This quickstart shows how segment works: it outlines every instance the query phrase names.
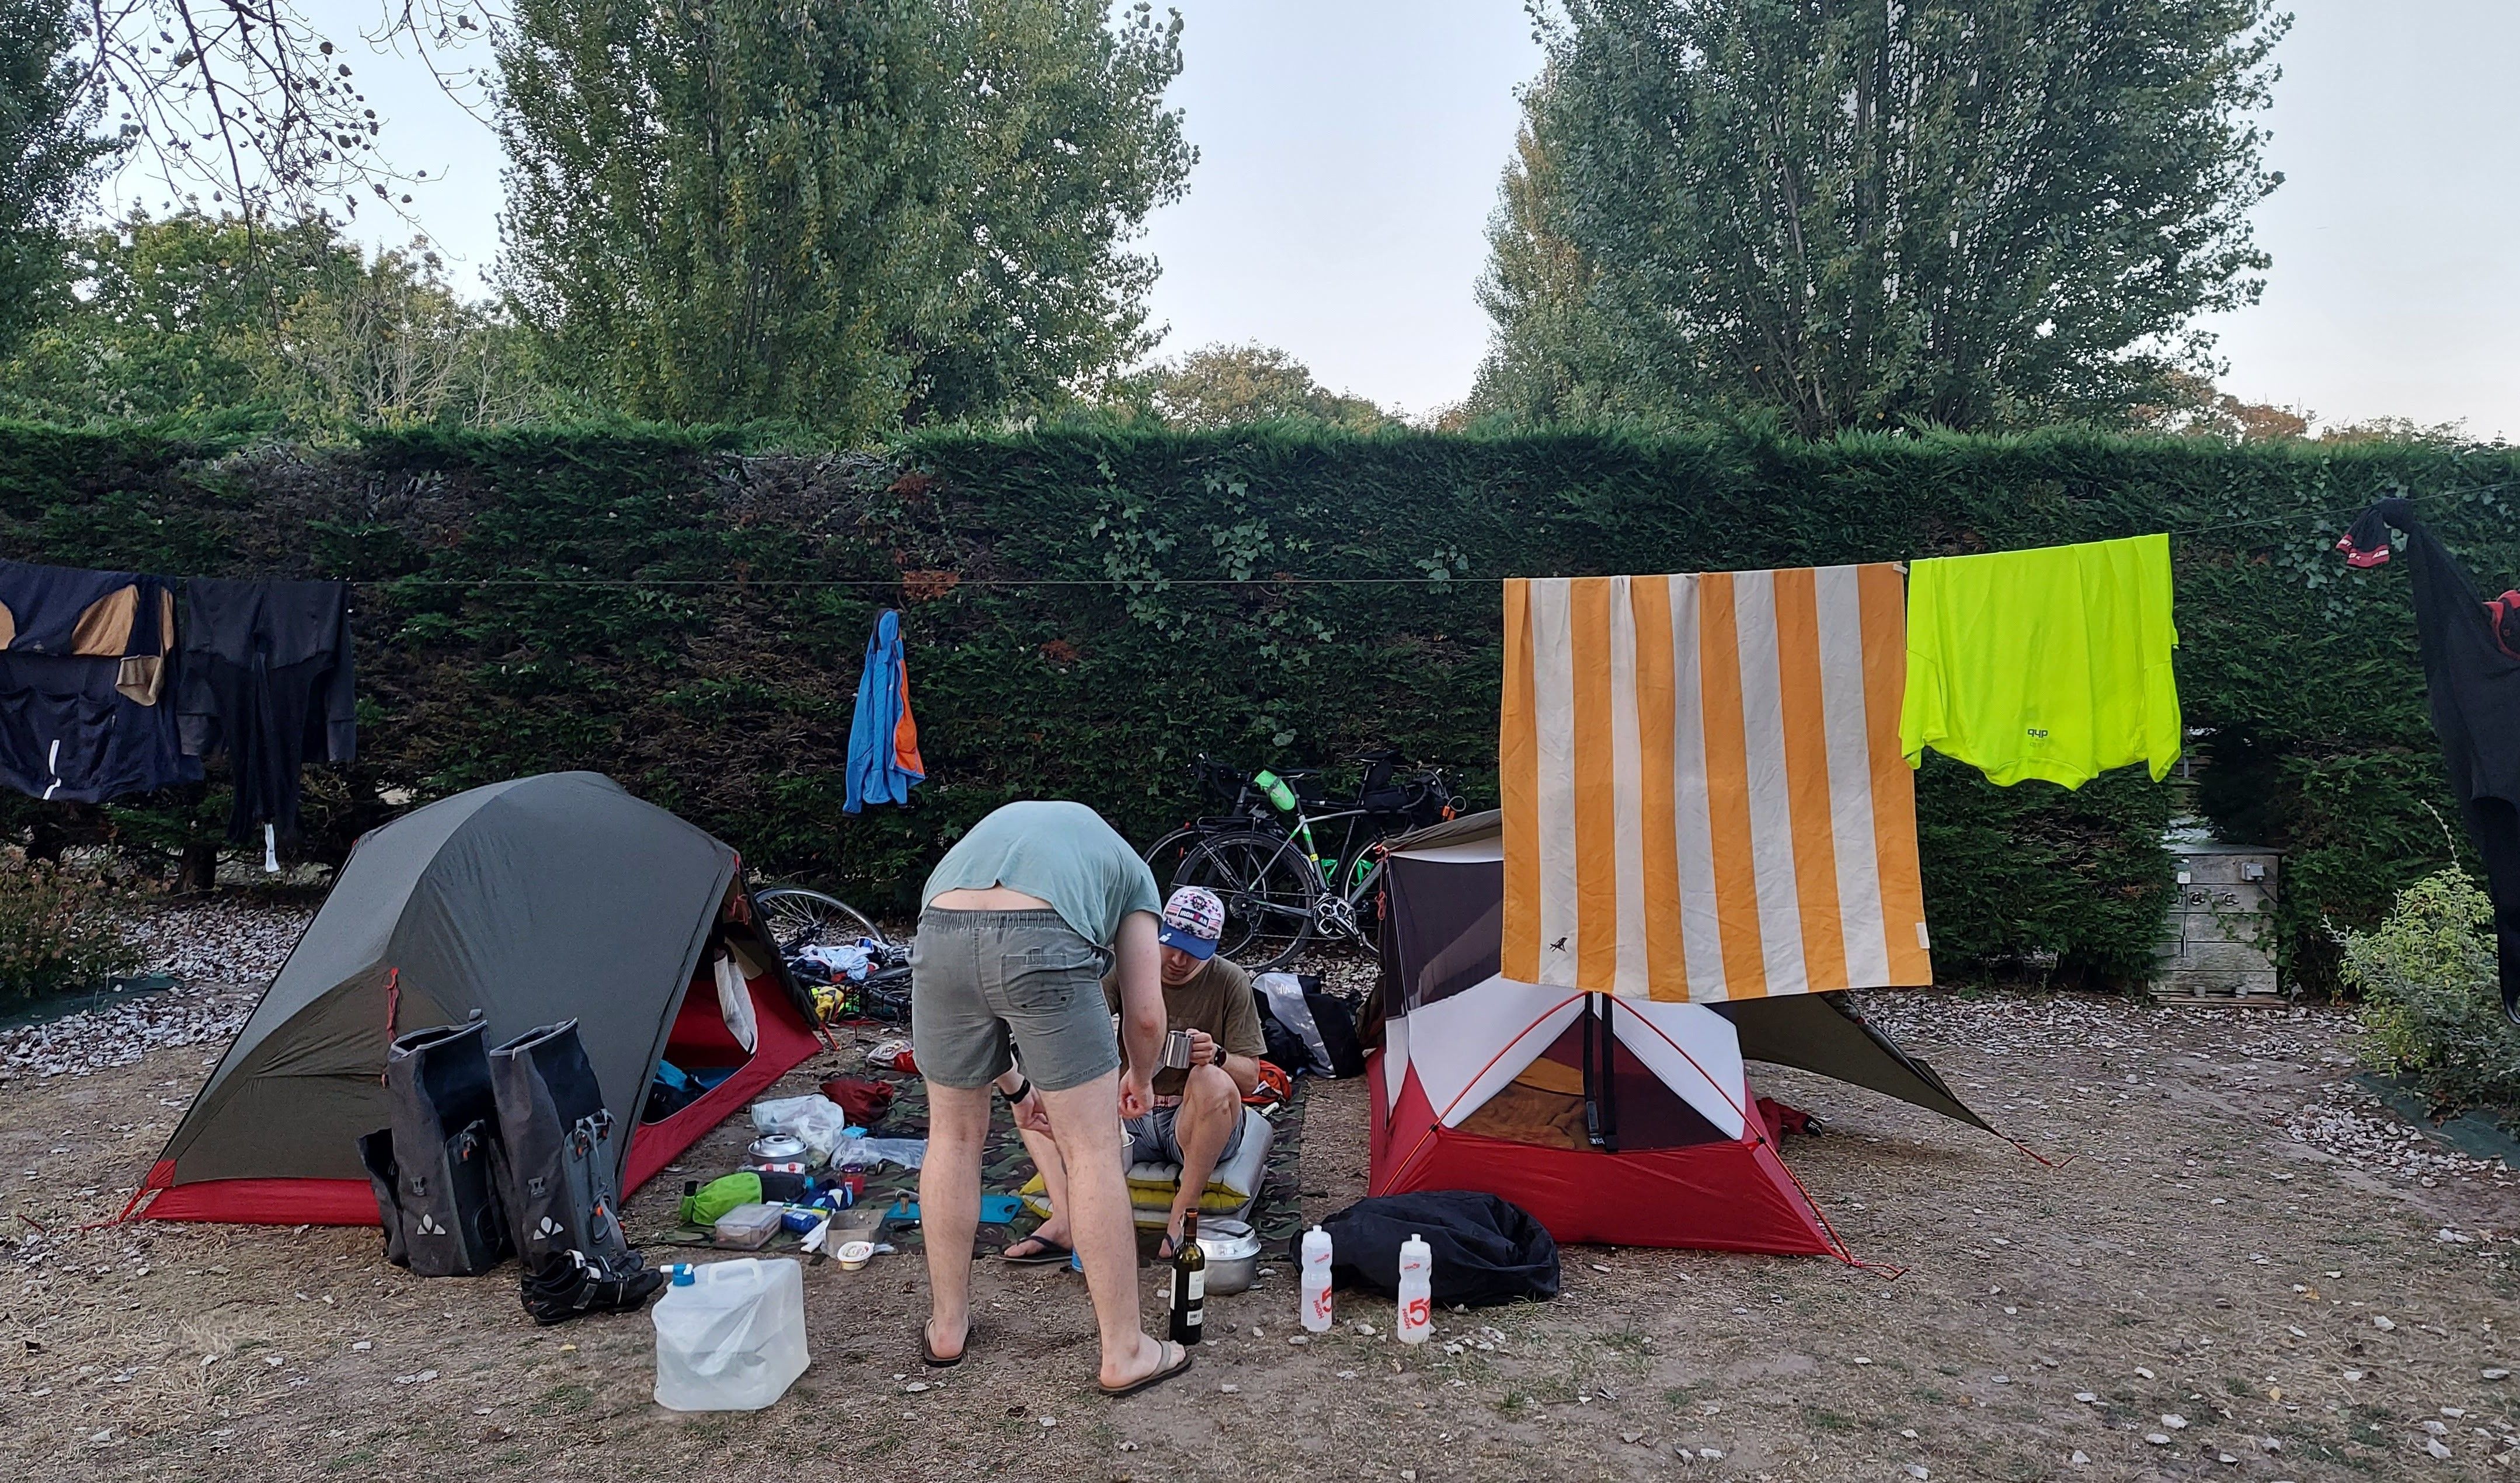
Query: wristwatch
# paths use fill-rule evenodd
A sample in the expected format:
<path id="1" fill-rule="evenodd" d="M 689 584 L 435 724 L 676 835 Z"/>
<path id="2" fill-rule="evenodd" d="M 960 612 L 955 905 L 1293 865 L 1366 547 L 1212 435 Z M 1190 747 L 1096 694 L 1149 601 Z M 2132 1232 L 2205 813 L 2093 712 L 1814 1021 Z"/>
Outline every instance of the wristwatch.
<path id="1" fill-rule="evenodd" d="M 1018 1088 L 1015 1092 L 1004 1094 L 1010 1106 L 1016 1105 L 1033 1095 L 1034 1089 L 1028 1079 L 1018 1075 Z"/>

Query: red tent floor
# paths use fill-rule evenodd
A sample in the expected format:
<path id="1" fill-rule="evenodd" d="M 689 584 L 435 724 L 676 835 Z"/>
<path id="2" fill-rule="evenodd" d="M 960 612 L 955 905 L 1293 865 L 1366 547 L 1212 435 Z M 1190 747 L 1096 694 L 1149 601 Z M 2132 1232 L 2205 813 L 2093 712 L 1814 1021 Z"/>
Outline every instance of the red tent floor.
<path id="1" fill-rule="evenodd" d="M 1414 1074 L 1408 1074 L 1389 1120 L 1377 1119 L 1372 1144 L 1370 1194 L 1380 1195 L 1421 1191 L 1462 1190 L 1497 1194 L 1531 1213 L 1558 1242 L 1675 1247 L 1766 1253 L 1829 1255 L 1852 1261 L 1778 1157 L 1772 1134 L 1753 1114 L 1744 1139 L 1678 1147 L 1613 1152 L 1548 1147 L 1468 1134 L 1440 1126 Z M 1383 1057 L 1378 1052 L 1368 1059 L 1371 1092 L 1376 1111 L 1390 1104 L 1382 1085 Z M 1742 1106 L 1751 1106 L 1745 1084 Z"/>
<path id="2" fill-rule="evenodd" d="M 382 1222 L 372 1188 L 365 1179 L 271 1178 L 236 1179 L 177 1184 L 174 1162 L 162 1160 L 153 1168 L 141 1192 L 139 1216 L 158 1220 L 261 1224 L 377 1226 Z M 660 1122 L 633 1126 L 624 1180 L 624 1194 L 636 1190 L 700 1138 L 821 1049 L 773 978 L 763 976 L 750 981 L 757 1030 L 755 1051 L 742 1066 L 702 1097 Z M 707 1018 L 716 1019 L 716 1006 L 706 1005 Z"/>

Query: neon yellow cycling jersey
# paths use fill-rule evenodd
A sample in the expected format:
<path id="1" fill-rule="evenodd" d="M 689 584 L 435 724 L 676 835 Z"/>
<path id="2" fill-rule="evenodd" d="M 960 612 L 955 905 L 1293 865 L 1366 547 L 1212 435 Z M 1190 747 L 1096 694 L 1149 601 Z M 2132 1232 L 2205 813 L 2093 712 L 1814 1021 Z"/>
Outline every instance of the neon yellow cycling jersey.
<path id="1" fill-rule="evenodd" d="M 1901 713 L 1901 747 L 1912 768 L 1928 746 L 1978 768 L 2000 786 L 2034 777 L 2074 788 L 2103 772 L 2140 759 L 2160 782 L 2180 755 L 2183 736 L 2172 658 L 2176 647 L 2168 536 L 2155 536 L 1913 562 L 1909 584 L 1907 682 Z"/>

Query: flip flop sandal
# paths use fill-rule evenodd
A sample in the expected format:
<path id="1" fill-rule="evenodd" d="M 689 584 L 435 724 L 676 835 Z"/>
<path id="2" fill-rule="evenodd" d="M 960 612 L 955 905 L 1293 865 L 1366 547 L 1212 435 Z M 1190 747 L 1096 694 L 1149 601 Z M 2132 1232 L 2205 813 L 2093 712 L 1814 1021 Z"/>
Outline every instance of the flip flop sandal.
<path id="1" fill-rule="evenodd" d="M 920 1338 L 922 1363 L 928 1368 L 937 1369 L 952 1368 L 961 1364 L 967 1357 L 975 1332 L 975 1326 L 967 1326 L 967 1334 L 963 1350 L 950 1358 L 940 1357 L 933 1349 L 926 1323 L 922 1322 L 920 1331 Z"/>
<path id="2" fill-rule="evenodd" d="M 1020 1244 L 1024 1241 L 1037 1242 L 1039 1249 L 1019 1256 L 1008 1254 L 1004 1249 L 998 1253 L 998 1259 L 1012 1265 L 1044 1265 L 1068 1263 L 1073 1255 L 1073 1248 L 1035 1236 L 1028 1236 L 1013 1244 Z"/>
<path id="3" fill-rule="evenodd" d="M 1161 1348 L 1179 1353 L 1177 1362 L 1159 1366 L 1154 1371 L 1125 1385 L 1116 1387 L 1098 1383 L 1098 1388 L 1107 1396 L 1115 1398 L 1130 1396 L 1148 1389 L 1185 1372 L 1192 1368 L 1193 1356 L 1188 1347 L 1169 1340 L 1161 1340 Z"/>

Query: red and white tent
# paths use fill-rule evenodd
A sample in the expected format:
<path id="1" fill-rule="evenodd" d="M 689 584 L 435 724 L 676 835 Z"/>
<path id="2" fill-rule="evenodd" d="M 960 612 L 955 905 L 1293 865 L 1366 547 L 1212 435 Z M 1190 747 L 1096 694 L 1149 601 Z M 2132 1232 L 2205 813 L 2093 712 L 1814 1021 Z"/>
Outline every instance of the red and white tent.
<path id="1" fill-rule="evenodd" d="M 1372 1146 L 1372 1193 L 1469 1189 L 1495 1193 L 1530 1211 L 1561 1242 L 1680 1246 L 1789 1254 L 1845 1253 L 1784 1166 L 1746 1080 L 1734 1028 L 1705 1006 L 1633 1001 L 1516 982 L 1499 975 L 1388 1022 L 1384 1051 L 1369 1065 L 1382 1112 Z"/>
<path id="2" fill-rule="evenodd" d="M 1711 1005 L 1635 998 L 1519 981 L 1499 972 L 1505 867 L 1496 817 L 1486 814 L 1396 840 L 1385 866 L 1381 1049 L 1368 1060 L 1373 1091 L 1370 1192 L 1465 1189 L 1498 1194 L 1526 1209 L 1560 1241 L 1850 1256 L 1779 1156 L 1780 1107 L 1756 1097 L 1745 1073 L 1744 1055 L 1820 1071 L 1985 1128 L 1935 1074 L 1868 1026 L 1840 993 Z"/>

